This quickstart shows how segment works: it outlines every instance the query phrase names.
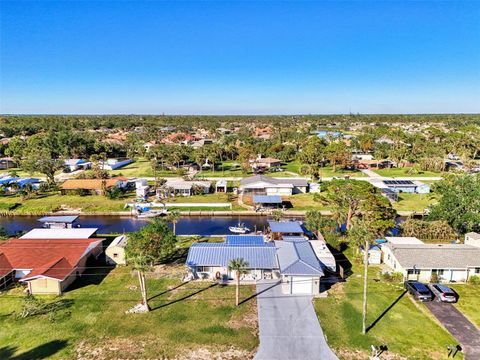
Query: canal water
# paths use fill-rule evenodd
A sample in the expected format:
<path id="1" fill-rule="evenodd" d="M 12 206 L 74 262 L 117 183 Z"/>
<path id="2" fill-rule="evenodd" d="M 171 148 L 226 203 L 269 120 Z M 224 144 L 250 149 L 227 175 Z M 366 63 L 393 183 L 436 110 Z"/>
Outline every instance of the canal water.
<path id="1" fill-rule="evenodd" d="M 176 226 L 176 231 L 178 235 L 222 235 L 231 234 L 228 229 L 229 226 L 236 226 L 239 222 L 243 223 L 252 231 L 262 231 L 267 224 L 268 216 L 187 216 L 180 218 Z M 100 234 L 132 232 L 137 230 L 149 223 L 149 220 L 126 216 L 79 216 L 78 223 L 85 228 L 98 228 Z M 25 232 L 35 228 L 41 227 L 42 224 L 38 222 L 39 217 L 33 216 L 15 216 L 11 217 L 0 217 L 0 227 L 5 228 L 10 235 L 15 235 L 21 232 Z"/>

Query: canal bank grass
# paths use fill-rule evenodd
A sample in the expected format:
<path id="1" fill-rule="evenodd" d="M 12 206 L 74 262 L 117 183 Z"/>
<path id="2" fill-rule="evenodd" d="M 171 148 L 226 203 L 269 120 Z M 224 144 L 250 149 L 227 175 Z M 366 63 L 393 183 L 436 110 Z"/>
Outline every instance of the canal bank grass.
<path id="1" fill-rule="evenodd" d="M 408 294 L 404 294 L 403 284 L 386 282 L 378 277 L 379 267 L 373 266 L 369 268 L 367 325 L 373 325 L 366 335 L 362 335 L 363 266 L 360 262 L 353 262 L 352 273 L 345 282 L 336 284 L 329 291 L 328 297 L 314 300 L 314 306 L 321 325 L 329 344 L 337 353 L 341 359 L 367 359 L 371 351 L 370 346 L 386 345 L 388 349 L 386 355 L 397 354 L 407 359 L 430 359 L 434 360 L 447 358 L 446 346 L 457 343 L 454 338 L 438 324 L 423 304 L 414 302 Z M 347 256 L 351 259 L 351 253 L 347 249 Z M 459 353 L 458 358 L 463 358 Z"/>
<path id="2" fill-rule="evenodd" d="M 49 213 L 58 210 L 62 208 L 67 209 L 78 210 L 85 213 L 106 212 L 114 212 L 125 211 L 124 207 L 125 203 L 133 200 L 134 196 L 117 199 L 109 199 L 103 196 L 95 195 L 84 196 L 74 195 L 62 195 L 55 193 L 36 196 L 32 198 L 23 200 L 21 196 L 0 196 L 0 211 L 14 215 L 33 215 Z"/>
<path id="3" fill-rule="evenodd" d="M 21 310 L 23 294 L 19 288 L 0 294 L 0 315 L 1 321 L 0 358 L 31 359 L 37 358 L 62 359 L 82 358 L 87 359 L 151 358 L 173 358 L 178 355 L 187 354 L 198 349 L 208 349 L 214 352 L 221 352 L 233 347 L 246 353 L 251 352 L 258 346 L 256 310 L 256 303 L 254 298 L 237 307 L 235 303 L 235 286 L 220 287 L 208 282 L 182 283 L 176 278 L 162 277 L 146 279 L 152 311 L 147 314 L 125 314 L 125 312 L 139 301 L 138 279 L 128 266 L 110 270 L 105 268 L 92 270 L 60 298 L 42 297 L 50 301 L 61 300 L 66 304 L 64 309 L 44 315 L 37 315 L 21 319 L 17 315 Z M 254 286 L 242 286 L 240 292 L 242 300 L 254 294 Z"/>
<path id="4" fill-rule="evenodd" d="M 449 286 L 457 292 L 459 296 L 459 301 L 454 305 L 477 326 L 480 328 L 480 285 L 464 284 L 449 284 Z"/>

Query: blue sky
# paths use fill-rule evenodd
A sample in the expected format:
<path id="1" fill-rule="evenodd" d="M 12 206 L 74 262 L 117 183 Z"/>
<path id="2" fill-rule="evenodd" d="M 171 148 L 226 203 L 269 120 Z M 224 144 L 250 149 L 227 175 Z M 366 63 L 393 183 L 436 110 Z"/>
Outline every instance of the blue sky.
<path id="1" fill-rule="evenodd" d="M 1 1 L 0 64 L 0 113 L 60 113 L 93 114 L 113 113 L 162 114 L 253 114 L 362 113 L 413 113 L 480 112 L 480 1 L 456 2 L 379 2 L 313 2 L 292 1 L 228 2 L 99 1 L 95 2 Z"/>

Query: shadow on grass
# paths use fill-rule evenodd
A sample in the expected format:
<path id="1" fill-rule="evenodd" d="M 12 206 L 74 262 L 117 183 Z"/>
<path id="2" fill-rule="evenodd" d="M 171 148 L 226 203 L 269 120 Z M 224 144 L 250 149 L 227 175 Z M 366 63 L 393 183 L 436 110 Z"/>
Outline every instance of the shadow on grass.
<path id="1" fill-rule="evenodd" d="M 107 265 L 104 261 L 97 259 L 91 258 L 87 260 L 86 269 L 83 274 L 79 274 L 77 279 L 67 288 L 66 292 L 67 292 L 90 285 L 99 285 L 108 274 L 115 268 L 115 266 Z"/>
<path id="2" fill-rule="evenodd" d="M 215 283 L 203 288 L 202 288 L 193 292 L 183 296 L 177 299 L 172 300 L 160 305 L 155 307 L 151 309 L 152 311 L 163 308 L 164 307 L 186 300 L 196 295 L 212 288 L 218 285 L 219 284 Z"/>
<path id="3" fill-rule="evenodd" d="M 265 289 L 259 292 L 257 292 L 254 294 L 239 302 L 239 305 L 241 305 L 255 298 L 259 295 L 281 284 L 281 281 L 278 281 Z"/>
<path id="4" fill-rule="evenodd" d="M 31 349 L 18 355 L 14 355 L 17 349 L 16 347 L 9 346 L 0 348 L 0 359 L 5 360 L 26 360 L 45 359 L 53 355 L 68 345 L 68 342 L 65 340 L 54 340 Z"/>
<path id="5" fill-rule="evenodd" d="M 172 288 L 159 293 L 149 298 L 148 301 L 152 300 L 156 298 L 169 292 L 170 292 L 174 291 L 190 282 L 191 281 L 186 281 L 188 282 L 184 282 Z"/>
<path id="6" fill-rule="evenodd" d="M 387 313 L 398 303 L 407 292 L 405 289 L 385 310 L 381 313 L 379 317 L 366 328 L 366 332 L 368 333 Z"/>

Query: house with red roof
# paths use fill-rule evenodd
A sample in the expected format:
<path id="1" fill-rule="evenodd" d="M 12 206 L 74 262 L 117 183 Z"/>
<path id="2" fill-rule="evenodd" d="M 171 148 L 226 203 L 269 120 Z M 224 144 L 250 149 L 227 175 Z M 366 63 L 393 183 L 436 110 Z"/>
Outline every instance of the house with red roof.
<path id="1" fill-rule="evenodd" d="M 0 289 L 14 282 L 26 283 L 31 294 L 46 294 L 59 295 L 85 271 L 87 260 L 92 257 L 98 257 L 103 250 L 101 238 L 90 238 L 86 239 L 11 239 L 0 244 Z"/>

